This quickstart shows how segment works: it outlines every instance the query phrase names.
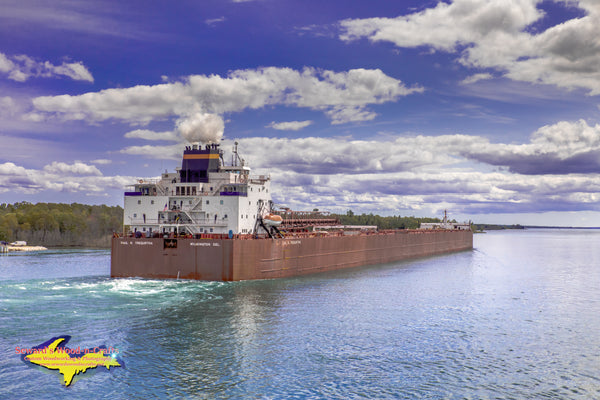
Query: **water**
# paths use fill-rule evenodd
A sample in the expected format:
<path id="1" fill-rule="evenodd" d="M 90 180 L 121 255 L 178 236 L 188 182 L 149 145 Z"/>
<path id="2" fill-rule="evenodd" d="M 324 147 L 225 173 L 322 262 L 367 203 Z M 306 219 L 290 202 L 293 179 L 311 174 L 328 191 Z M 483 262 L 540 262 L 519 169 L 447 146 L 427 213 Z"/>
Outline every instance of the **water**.
<path id="1" fill-rule="evenodd" d="M 290 279 L 228 283 L 217 283 L 109 278 L 109 252 L 100 250 L 65 250 L 0 256 L 0 398 L 212 399 L 216 398 L 441 399 L 600 399 L 600 230 L 532 230 L 495 232 L 475 236 L 475 250 L 437 257 Z M 107 371 L 89 371 L 67 388 L 61 385 L 59 374 L 24 365 L 14 348 L 31 347 L 64 333 L 72 336 L 69 347 L 93 347 L 103 344 L 117 348 L 125 366 Z"/>

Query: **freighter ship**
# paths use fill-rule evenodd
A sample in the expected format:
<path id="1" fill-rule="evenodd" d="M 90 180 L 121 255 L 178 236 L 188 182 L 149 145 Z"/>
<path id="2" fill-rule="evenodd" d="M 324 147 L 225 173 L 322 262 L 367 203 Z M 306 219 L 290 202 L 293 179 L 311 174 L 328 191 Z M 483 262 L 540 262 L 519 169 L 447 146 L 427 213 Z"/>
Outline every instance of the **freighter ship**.
<path id="1" fill-rule="evenodd" d="M 473 245 L 473 234 L 468 224 L 451 224 L 446 221 L 417 230 L 396 230 L 380 231 L 374 226 L 344 226 L 326 214 L 313 212 L 296 213 L 284 208 L 277 209 L 271 199 L 269 175 L 253 175 L 239 155 L 236 142 L 230 166 L 225 165 L 223 152 L 217 144 L 185 146 L 181 167 L 173 173 L 164 172 L 159 179 L 141 179 L 132 185 L 132 190 L 124 193 L 124 230 L 122 234 L 115 234 L 112 240 L 111 265 L 111 277 L 169 278 L 226 281 L 278 278 L 389 262 L 471 249 Z"/>

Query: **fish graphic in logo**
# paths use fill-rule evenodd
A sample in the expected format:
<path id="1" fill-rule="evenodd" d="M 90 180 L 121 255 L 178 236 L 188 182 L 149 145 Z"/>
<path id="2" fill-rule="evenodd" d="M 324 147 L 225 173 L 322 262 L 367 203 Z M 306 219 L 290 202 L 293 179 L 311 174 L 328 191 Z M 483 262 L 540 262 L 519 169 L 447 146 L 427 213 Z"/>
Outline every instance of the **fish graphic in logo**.
<path id="1" fill-rule="evenodd" d="M 75 376 L 82 374 L 89 370 L 99 367 L 105 367 L 108 371 L 112 367 L 121 367 L 123 362 L 117 358 L 118 350 L 114 348 L 103 346 L 81 349 L 80 347 L 74 348 L 69 348 L 65 346 L 71 337 L 67 335 L 55 337 L 39 345 L 32 348 L 26 348 L 16 347 L 15 352 L 21 354 L 21 358 L 25 363 L 43 367 L 52 370 L 56 370 L 63 375 L 63 382 L 66 387 L 71 385 Z"/>

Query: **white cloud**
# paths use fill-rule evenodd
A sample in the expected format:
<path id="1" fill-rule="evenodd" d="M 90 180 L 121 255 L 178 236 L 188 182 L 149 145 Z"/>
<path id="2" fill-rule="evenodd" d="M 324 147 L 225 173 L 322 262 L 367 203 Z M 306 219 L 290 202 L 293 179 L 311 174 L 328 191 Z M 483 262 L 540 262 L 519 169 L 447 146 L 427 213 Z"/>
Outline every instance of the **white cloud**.
<path id="1" fill-rule="evenodd" d="M 138 129 L 126 133 L 123 137 L 133 139 L 133 138 L 154 141 L 160 140 L 169 141 L 180 141 L 181 139 L 176 133 L 171 131 L 161 132 L 157 132 L 149 130 L 143 129 Z"/>
<path id="2" fill-rule="evenodd" d="M 479 73 L 470 76 L 464 79 L 461 83 L 464 84 L 471 84 L 479 81 L 484 80 L 492 79 L 493 77 L 491 74 L 487 73 Z"/>
<path id="3" fill-rule="evenodd" d="M 95 164 L 104 165 L 111 164 L 112 162 L 112 160 L 108 159 L 98 159 L 90 161 Z"/>
<path id="4" fill-rule="evenodd" d="M 525 174 L 538 174 L 600 173 L 600 125 L 590 126 L 583 119 L 575 122 L 562 121 L 555 124 L 542 127 L 532 134 L 530 142 L 523 144 L 505 144 L 483 143 L 466 148 L 461 154 L 467 157 L 490 165 L 505 166 L 512 171 Z"/>
<path id="5" fill-rule="evenodd" d="M 562 1 L 564 8 L 577 6 L 586 11 L 586 16 L 571 19 L 551 27 L 539 33 L 531 33 L 528 28 L 543 17 L 544 13 L 537 7 L 539 0 L 455 0 L 449 4 L 441 2 L 436 6 L 417 13 L 395 18 L 371 18 L 340 21 L 342 31 L 340 38 L 346 41 L 367 38 L 372 41 L 389 41 L 400 47 L 415 47 L 426 46 L 436 50 L 448 52 L 460 52 L 459 61 L 466 66 L 476 68 L 490 68 L 501 72 L 510 79 L 527 82 L 550 84 L 565 88 L 583 88 L 593 95 L 600 94 L 600 7 L 594 1 Z"/>
<path id="6" fill-rule="evenodd" d="M 26 174 L 26 169 L 11 162 L 5 162 L 7 163 L 0 164 L 0 175 L 12 175 L 21 176 Z"/>
<path id="7" fill-rule="evenodd" d="M 55 161 L 50 164 L 44 167 L 44 171 L 51 174 L 70 175 L 94 175 L 99 176 L 103 174 L 94 166 L 89 165 L 79 162 L 74 162 L 73 164 L 69 164 L 62 162 L 57 162 Z"/>
<path id="8" fill-rule="evenodd" d="M 0 54 L 0 72 L 7 73 L 14 69 L 15 67 L 13 63 L 7 58 L 5 54 L 1 53 Z"/>
<path id="9" fill-rule="evenodd" d="M 529 142 L 521 144 L 492 143 L 482 136 L 453 135 L 397 137 L 389 139 L 357 140 L 346 138 L 320 138 L 314 137 L 294 139 L 258 137 L 240 139 L 239 152 L 256 174 L 270 173 L 273 181 L 273 195 L 276 202 L 297 209 L 319 209 L 344 212 L 349 208 L 357 212 L 436 215 L 446 207 L 454 214 L 525 213 L 530 212 L 600 210 L 600 125 L 590 125 L 584 121 L 562 122 L 542 127 L 533 133 Z M 120 193 L 124 186 L 135 181 L 135 177 L 105 176 L 95 167 L 81 162 L 53 162 L 38 170 L 25 168 L 13 163 L 0 164 L 0 192 L 37 193 L 43 191 L 80 191 L 99 196 L 110 189 Z M 121 154 L 138 155 L 154 161 L 164 159 L 181 160 L 183 144 L 163 146 L 132 146 L 121 150 Z M 229 150 L 233 144 L 231 140 L 225 140 L 222 149 Z"/>
<path id="10" fill-rule="evenodd" d="M 222 17 L 211 19 L 207 19 L 204 21 L 206 25 L 211 26 L 211 27 L 216 25 L 220 23 L 225 21 L 226 19 L 223 15 Z"/>
<path id="11" fill-rule="evenodd" d="M 476 43 L 489 35 L 503 32 L 515 34 L 541 17 L 542 13 L 535 8 L 536 0 L 516 0 L 508 2 L 501 0 L 456 0 L 451 3 L 439 2 L 436 7 L 427 9 L 421 12 L 395 18 L 373 18 L 341 21 L 341 26 L 344 31 L 339 38 L 348 41 L 367 36 L 371 41 L 390 41 L 400 47 L 431 46 L 439 50 L 454 51 L 458 45 Z"/>
<path id="12" fill-rule="evenodd" d="M 345 123 L 350 122 L 369 121 L 375 119 L 377 115 L 376 113 L 367 110 L 363 107 L 359 106 L 351 107 L 341 107 L 337 106 L 330 109 L 326 111 L 326 115 L 332 120 L 332 124 L 336 125 Z"/>
<path id="13" fill-rule="evenodd" d="M 600 210 L 600 155 L 600 126 L 589 126 L 583 121 L 561 123 L 540 128 L 532 136 L 530 142 L 522 144 L 491 143 L 485 137 L 460 135 L 398 137 L 386 140 L 353 140 L 346 138 L 318 138 L 314 137 L 293 139 L 258 137 L 239 139 L 240 154 L 257 173 L 270 173 L 273 180 L 273 195 L 276 202 L 297 209 L 320 209 L 343 212 L 350 208 L 358 212 L 378 212 L 387 214 L 418 213 L 425 215 L 436 215 L 445 208 L 451 209 L 454 214 L 516 213 L 554 211 Z M 168 146 L 142 146 L 125 148 L 122 153 L 142 155 L 152 159 L 181 159 L 182 145 Z M 595 171 L 580 173 L 577 169 L 579 151 L 586 148 L 597 149 L 596 163 L 587 166 Z M 228 149 L 233 143 L 227 139 L 222 149 Z M 523 164 L 533 166 L 520 173 Z M 472 160 L 487 164 L 485 169 Z M 564 164 L 555 164 L 562 157 Z"/>
<path id="14" fill-rule="evenodd" d="M 0 52 L 0 72 L 8 74 L 9 79 L 19 82 L 23 82 L 32 77 L 56 77 L 65 76 L 74 80 L 78 80 L 90 82 L 94 81 L 92 74 L 89 71 L 81 62 L 71 63 L 63 63 L 57 66 L 47 61 L 43 62 L 39 62 L 28 56 L 24 55 L 20 55 L 9 57 Z"/>
<path id="15" fill-rule="evenodd" d="M 90 82 L 94 81 L 92 74 L 88 70 L 81 62 L 73 63 L 64 63 L 59 66 L 55 66 L 46 61 L 44 64 L 45 69 L 51 74 L 48 76 L 57 75 L 61 75 L 69 77 L 74 80 L 81 80 Z"/>
<path id="16" fill-rule="evenodd" d="M 421 87 L 408 88 L 401 81 L 386 75 L 380 70 L 358 69 L 342 72 L 306 68 L 301 71 L 285 68 L 270 67 L 253 70 L 239 70 L 231 72 L 227 77 L 198 75 L 189 76 L 185 82 L 165 83 L 152 86 L 138 86 L 122 89 L 111 89 L 74 96 L 67 95 L 38 97 L 32 100 L 37 111 L 62 115 L 66 119 L 100 121 L 113 118 L 135 123 L 147 123 L 155 119 L 177 116 L 186 117 L 196 112 L 208 113 L 221 115 L 225 113 L 260 108 L 270 105 L 285 105 L 324 111 L 336 123 L 374 119 L 376 114 L 366 109 L 369 104 L 380 104 L 397 100 L 399 97 L 424 91 Z"/>
<path id="17" fill-rule="evenodd" d="M 153 159 L 165 160 L 168 159 L 181 159 L 182 151 L 182 145 L 178 144 L 173 145 L 165 146 L 154 146 L 150 145 L 138 146 L 129 146 L 119 151 L 121 154 L 136 155 L 144 156 Z"/>
<path id="18" fill-rule="evenodd" d="M 14 99 L 9 96 L 3 96 L 5 97 L 0 97 L 0 116 L 5 116 L 9 117 L 13 116 L 17 113 L 18 109 L 18 107 Z"/>
<path id="19" fill-rule="evenodd" d="M 279 122 L 277 123 L 273 121 L 265 127 L 272 128 L 278 130 L 288 130 L 297 131 L 302 129 L 312 124 L 314 122 L 310 120 L 303 121 L 297 121 Z"/>
<path id="20" fill-rule="evenodd" d="M 0 164 L 0 193 L 7 192 L 29 194 L 39 193 L 44 191 L 63 192 L 82 192 L 88 195 L 103 196 L 107 190 L 122 190 L 127 185 L 134 181 L 135 177 L 121 176 L 105 177 L 95 167 L 76 162 L 71 165 L 60 162 L 54 162 L 39 170 L 25 168 L 9 162 Z M 90 180 L 90 175 L 95 176 Z"/>

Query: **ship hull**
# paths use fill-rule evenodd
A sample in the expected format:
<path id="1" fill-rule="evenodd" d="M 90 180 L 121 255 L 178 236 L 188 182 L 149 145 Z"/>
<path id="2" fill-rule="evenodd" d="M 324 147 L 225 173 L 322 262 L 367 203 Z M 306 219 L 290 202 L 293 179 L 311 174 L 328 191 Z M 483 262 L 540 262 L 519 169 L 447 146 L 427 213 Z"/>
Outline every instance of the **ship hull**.
<path id="1" fill-rule="evenodd" d="M 325 237 L 305 237 L 278 239 L 201 239 L 183 238 L 173 239 L 151 238 L 112 238 L 111 277 L 173 278 L 218 281 L 230 281 L 281 278 L 367 265 L 378 264 L 473 249 L 473 235 L 471 231 L 397 231 L 392 233 Z"/>

